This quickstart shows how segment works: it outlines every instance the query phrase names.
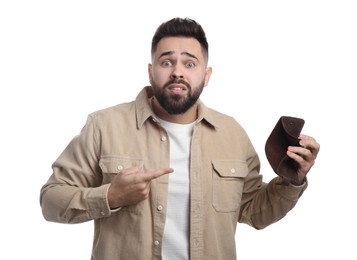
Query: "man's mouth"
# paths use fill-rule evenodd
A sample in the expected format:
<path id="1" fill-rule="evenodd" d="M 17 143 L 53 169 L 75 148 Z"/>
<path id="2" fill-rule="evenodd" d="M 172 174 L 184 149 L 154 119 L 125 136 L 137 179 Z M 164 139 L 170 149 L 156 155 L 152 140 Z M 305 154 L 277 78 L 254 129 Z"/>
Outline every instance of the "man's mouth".
<path id="1" fill-rule="evenodd" d="M 180 94 L 186 91 L 187 90 L 187 86 L 183 84 L 175 83 L 171 84 L 166 88 L 168 89 L 170 93 L 175 94 Z"/>
<path id="2" fill-rule="evenodd" d="M 180 84 L 174 83 L 175 84 L 170 84 L 168 87 L 168 89 L 173 90 L 186 90 L 187 88 L 184 84 Z"/>

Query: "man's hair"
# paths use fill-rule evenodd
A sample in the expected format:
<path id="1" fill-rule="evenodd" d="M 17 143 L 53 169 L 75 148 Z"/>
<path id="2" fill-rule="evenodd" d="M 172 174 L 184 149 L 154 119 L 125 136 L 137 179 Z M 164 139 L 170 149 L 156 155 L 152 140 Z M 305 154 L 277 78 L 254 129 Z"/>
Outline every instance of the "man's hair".
<path id="1" fill-rule="evenodd" d="M 194 38 L 200 43 L 204 57 L 208 60 L 208 44 L 205 33 L 201 25 L 195 21 L 191 19 L 187 18 L 174 18 L 170 20 L 161 24 L 157 29 L 152 39 L 151 52 L 152 56 L 156 49 L 158 44 L 161 39 L 167 37 L 183 37 Z"/>

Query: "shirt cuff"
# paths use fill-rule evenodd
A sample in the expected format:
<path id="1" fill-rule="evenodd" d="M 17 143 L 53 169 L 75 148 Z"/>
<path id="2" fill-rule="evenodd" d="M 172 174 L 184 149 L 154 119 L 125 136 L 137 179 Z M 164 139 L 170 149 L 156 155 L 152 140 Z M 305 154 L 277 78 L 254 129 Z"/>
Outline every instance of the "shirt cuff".
<path id="1" fill-rule="evenodd" d="M 110 213 L 114 213 L 119 211 L 123 208 L 121 207 L 120 207 L 112 209 L 110 208 L 108 200 L 108 192 L 110 185 L 108 185 L 107 188 L 106 198 L 107 206 L 110 212 Z"/>
<path id="2" fill-rule="evenodd" d="M 111 209 L 110 208 L 110 212 L 113 213 L 117 212 L 123 208 L 121 207 L 117 207 L 119 208 Z"/>

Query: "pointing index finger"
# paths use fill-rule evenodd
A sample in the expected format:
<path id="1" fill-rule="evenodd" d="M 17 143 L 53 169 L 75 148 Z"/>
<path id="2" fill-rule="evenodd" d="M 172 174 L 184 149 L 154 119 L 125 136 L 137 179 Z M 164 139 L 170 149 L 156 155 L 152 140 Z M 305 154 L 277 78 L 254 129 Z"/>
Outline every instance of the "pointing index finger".
<path id="1" fill-rule="evenodd" d="M 146 177 L 144 177 L 146 181 L 150 181 L 159 177 L 166 174 L 170 173 L 174 171 L 172 168 L 160 168 L 162 169 L 158 169 L 151 172 L 147 172 L 144 176 Z"/>

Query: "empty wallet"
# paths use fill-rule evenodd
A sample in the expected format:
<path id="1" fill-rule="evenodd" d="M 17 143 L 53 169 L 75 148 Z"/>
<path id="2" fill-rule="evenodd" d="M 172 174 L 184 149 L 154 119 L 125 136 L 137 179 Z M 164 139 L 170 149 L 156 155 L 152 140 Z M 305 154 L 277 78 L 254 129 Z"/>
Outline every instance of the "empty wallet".
<path id="1" fill-rule="evenodd" d="M 303 127 L 305 122 L 303 119 L 289 116 L 281 116 L 268 138 L 265 145 L 265 150 L 266 156 L 272 168 L 276 174 L 283 178 L 283 183 L 287 184 L 292 183 L 298 183 L 297 172 L 297 163 L 286 154 L 288 146 L 299 146 L 299 136 Z"/>

